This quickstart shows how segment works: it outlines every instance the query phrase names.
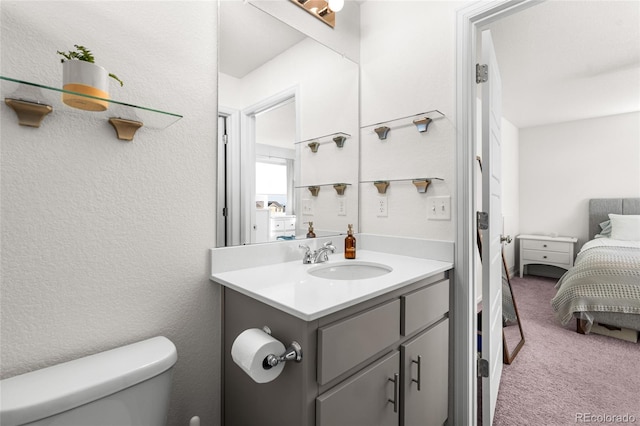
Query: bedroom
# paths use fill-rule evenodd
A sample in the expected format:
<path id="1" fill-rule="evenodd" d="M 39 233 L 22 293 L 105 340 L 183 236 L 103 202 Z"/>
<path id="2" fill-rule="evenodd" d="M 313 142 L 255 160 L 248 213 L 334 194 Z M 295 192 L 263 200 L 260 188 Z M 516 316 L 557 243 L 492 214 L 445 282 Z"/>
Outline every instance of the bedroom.
<path id="1" fill-rule="evenodd" d="M 504 102 L 507 119 L 512 121 L 503 127 L 503 138 L 508 137 L 504 153 L 504 164 L 516 164 L 513 168 L 504 169 L 510 179 L 504 187 L 506 202 L 504 206 L 505 233 L 514 237 L 514 241 L 505 248 L 511 276 L 517 276 L 520 267 L 518 234 L 536 234 L 568 236 L 577 238 L 574 248 L 576 254 L 589 237 L 589 198 L 636 197 L 640 196 L 640 115 L 638 111 L 638 40 L 638 3 L 626 2 L 616 3 L 616 8 L 597 2 L 572 8 L 568 2 L 547 2 L 495 23 L 492 29 L 505 90 Z M 541 265 L 527 265 L 524 279 L 529 285 L 544 281 L 546 275 L 548 282 L 554 282 L 566 271 L 556 267 Z M 535 27 L 536 14 L 553 7 L 559 8 L 549 15 L 557 18 Z M 528 337 L 534 324 L 524 322 L 523 327 L 527 341 L 523 351 L 539 350 Z M 554 20 L 564 20 L 567 15 L 575 17 L 558 29 L 559 33 L 553 33 Z M 544 306 L 553 318 L 550 301 L 553 294 L 542 293 L 536 297 L 545 298 Z M 531 39 L 536 28 L 544 30 L 543 39 Z M 609 344 L 634 345 L 623 341 L 611 343 L 612 339 L 596 336 Z M 551 73 L 574 64 L 576 69 L 563 69 L 555 80 Z M 603 53 L 601 48 L 607 44 L 617 47 Z M 512 380 L 516 376 L 503 373 L 503 379 Z M 516 118 L 515 107 L 522 108 L 520 117 Z M 588 62 L 576 62 L 582 53 Z M 576 329 L 574 319 L 566 328 Z M 585 31 L 585 28 L 598 28 L 597 32 Z M 515 55 L 516 51 L 525 52 L 525 57 Z M 617 29 L 621 38 L 613 41 Z M 499 399 L 497 417 L 501 413 Z M 578 44 L 570 45 L 572 37 Z M 618 8 L 630 8 L 622 13 Z M 512 103 L 524 99 L 528 102 Z M 623 99 L 612 100 L 617 95 Z M 557 318 L 554 325 L 560 327 Z"/>

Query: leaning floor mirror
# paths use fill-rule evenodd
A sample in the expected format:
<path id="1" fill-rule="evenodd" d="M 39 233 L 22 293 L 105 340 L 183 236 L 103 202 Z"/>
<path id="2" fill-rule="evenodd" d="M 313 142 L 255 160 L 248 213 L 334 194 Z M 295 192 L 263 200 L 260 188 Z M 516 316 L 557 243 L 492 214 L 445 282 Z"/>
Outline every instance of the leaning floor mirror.
<path id="1" fill-rule="evenodd" d="M 508 270 L 503 251 L 502 256 L 503 269 L 502 267 L 502 295 L 503 305 L 502 309 L 503 317 L 503 360 L 505 364 L 509 364 L 513 361 L 525 342 L 525 338 L 523 332 L 522 325 L 516 302 L 513 293 Z"/>

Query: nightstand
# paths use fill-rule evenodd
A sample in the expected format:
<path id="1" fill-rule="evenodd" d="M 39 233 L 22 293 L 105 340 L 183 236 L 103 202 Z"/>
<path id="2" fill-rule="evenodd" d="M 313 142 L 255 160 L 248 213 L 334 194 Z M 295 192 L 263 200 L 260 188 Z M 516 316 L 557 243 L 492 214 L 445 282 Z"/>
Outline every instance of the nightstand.
<path id="1" fill-rule="evenodd" d="M 517 237 L 520 241 L 520 277 L 522 277 L 524 272 L 524 267 L 529 264 L 542 264 L 560 267 L 567 270 L 573 266 L 574 258 L 574 248 L 578 238 L 570 237 L 555 237 L 540 235 L 520 235 Z"/>

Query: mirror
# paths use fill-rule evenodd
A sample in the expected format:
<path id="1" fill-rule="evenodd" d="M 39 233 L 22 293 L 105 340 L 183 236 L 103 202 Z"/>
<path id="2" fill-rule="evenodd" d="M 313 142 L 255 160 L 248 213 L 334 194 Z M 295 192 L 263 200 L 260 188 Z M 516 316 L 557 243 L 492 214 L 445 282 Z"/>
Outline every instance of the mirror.
<path id="1" fill-rule="evenodd" d="M 355 63 L 250 4 L 240 1 L 219 1 L 219 76 L 218 99 L 219 112 L 218 159 L 218 246 L 226 246 L 306 238 L 309 222 L 313 222 L 315 236 L 346 234 L 348 223 L 358 229 L 359 118 L 359 66 Z"/>
<path id="2" fill-rule="evenodd" d="M 502 296 L 503 304 L 502 308 L 503 316 L 503 360 L 505 364 L 510 364 L 523 346 L 525 342 L 521 321 L 517 307 L 516 301 L 513 295 L 511 283 L 505 258 L 503 252 L 502 257 L 503 268 L 502 269 Z"/>

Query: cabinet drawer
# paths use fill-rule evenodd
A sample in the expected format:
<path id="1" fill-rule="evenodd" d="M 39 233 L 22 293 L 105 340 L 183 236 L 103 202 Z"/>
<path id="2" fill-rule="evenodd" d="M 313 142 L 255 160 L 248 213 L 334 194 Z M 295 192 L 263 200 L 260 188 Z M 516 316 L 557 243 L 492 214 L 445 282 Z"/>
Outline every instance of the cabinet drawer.
<path id="1" fill-rule="evenodd" d="M 449 280 L 445 280 L 401 297 L 402 318 L 401 321 L 401 335 L 406 336 L 442 317 L 445 313 L 449 311 Z"/>
<path id="2" fill-rule="evenodd" d="M 545 263 L 549 263 L 570 264 L 570 257 L 568 253 L 549 252 L 533 250 L 523 250 L 523 259 L 529 261 L 533 261 Z"/>
<path id="3" fill-rule="evenodd" d="M 522 241 L 522 245 L 523 249 L 539 250 L 568 253 L 570 250 L 570 245 L 573 243 L 552 241 L 536 240 L 526 240 L 526 239 Z"/>
<path id="4" fill-rule="evenodd" d="M 400 300 L 397 299 L 336 323 L 318 329 L 318 364 L 317 379 L 320 384 L 325 384 L 331 380 L 396 342 L 400 337 Z"/>
<path id="5" fill-rule="evenodd" d="M 399 391 L 394 393 L 394 383 L 389 380 L 399 373 L 399 354 L 397 351 L 384 357 L 367 368 L 316 398 L 316 426 L 335 426 L 339 425 L 360 426 L 367 426 L 376 425 L 385 426 L 398 425 L 398 413 L 394 411 L 394 404 L 388 401 L 399 397 Z M 400 387 L 400 382 L 395 385 Z"/>

